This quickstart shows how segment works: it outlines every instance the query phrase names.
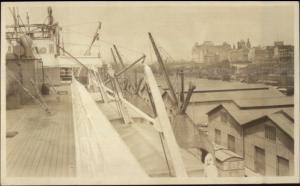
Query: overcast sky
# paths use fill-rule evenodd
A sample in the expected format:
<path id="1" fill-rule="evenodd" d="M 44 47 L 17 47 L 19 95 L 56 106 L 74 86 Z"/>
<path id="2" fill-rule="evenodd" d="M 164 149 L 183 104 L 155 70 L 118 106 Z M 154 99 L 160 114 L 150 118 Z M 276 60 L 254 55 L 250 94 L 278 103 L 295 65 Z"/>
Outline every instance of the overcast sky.
<path id="1" fill-rule="evenodd" d="M 295 6 L 290 5 L 262 6 L 256 3 L 255 5 L 248 5 L 244 4 L 231 6 L 226 4 L 216 6 L 207 4 L 197 3 L 190 4 L 186 3 L 175 4 L 157 3 L 148 4 L 144 3 L 100 3 L 92 2 L 84 6 L 78 3 L 66 5 L 59 4 L 52 5 L 54 18 L 63 28 L 63 34 L 66 48 L 75 53 L 82 54 L 87 47 L 84 44 L 88 44 L 91 40 L 97 26 L 97 21 L 102 21 L 102 28 L 100 32 L 101 40 L 97 44 L 96 50 L 100 48 L 103 58 L 107 60 L 111 59 L 110 50 L 112 42 L 120 46 L 119 50 L 127 61 L 132 61 L 143 53 L 147 54 L 147 60 L 150 61 L 154 56 L 147 33 L 151 32 L 155 40 L 165 51 L 164 56 L 168 54 L 174 59 L 191 59 L 191 50 L 195 42 L 203 43 L 203 41 L 210 40 L 216 44 L 220 44 L 225 41 L 232 45 L 239 40 L 249 38 L 253 45 L 272 45 L 275 40 L 281 40 L 288 44 L 293 44 L 294 32 L 294 16 Z M 25 22 L 27 11 L 29 14 L 31 23 L 40 23 L 44 21 L 47 15 L 47 6 L 50 4 L 42 4 L 44 5 L 18 6 L 20 15 Z M 7 22 L 12 22 L 11 14 L 7 14 Z M 75 44 L 83 44 L 84 46 L 76 45 L 70 45 L 70 43 Z"/>

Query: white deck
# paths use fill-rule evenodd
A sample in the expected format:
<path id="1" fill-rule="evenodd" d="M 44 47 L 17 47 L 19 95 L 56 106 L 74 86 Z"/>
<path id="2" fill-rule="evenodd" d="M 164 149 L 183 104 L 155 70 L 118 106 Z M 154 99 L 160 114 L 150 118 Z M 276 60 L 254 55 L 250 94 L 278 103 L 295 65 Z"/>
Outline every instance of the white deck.
<path id="1" fill-rule="evenodd" d="M 10 110 L 7 111 L 7 131 L 17 131 L 18 133 L 14 138 L 6 138 L 7 176 L 11 177 L 26 177 L 30 176 L 39 177 L 69 177 L 75 175 L 74 167 L 75 163 L 74 135 L 73 128 L 72 109 L 71 98 L 68 85 L 60 88 L 68 91 L 69 94 L 60 96 L 60 102 L 56 101 L 55 97 L 49 96 L 47 103 L 54 115 L 47 115 L 45 111 L 37 104 L 25 105 L 20 109 Z"/>

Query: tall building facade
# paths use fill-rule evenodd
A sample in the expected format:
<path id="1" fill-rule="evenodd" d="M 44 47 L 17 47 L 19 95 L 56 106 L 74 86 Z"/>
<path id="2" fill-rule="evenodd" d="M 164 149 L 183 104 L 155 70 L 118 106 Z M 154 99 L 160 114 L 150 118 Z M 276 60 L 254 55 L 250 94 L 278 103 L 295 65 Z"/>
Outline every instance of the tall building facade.
<path id="1" fill-rule="evenodd" d="M 250 40 L 248 39 L 246 43 L 244 40 L 237 41 L 237 48 L 233 49 L 230 53 L 229 61 L 234 64 L 235 63 L 239 63 L 248 62 L 248 56 L 251 46 Z"/>
<path id="2" fill-rule="evenodd" d="M 219 62 L 224 60 L 228 60 L 229 56 L 229 53 L 232 49 L 230 45 L 224 41 L 222 45 L 216 45 L 211 41 L 206 41 L 202 44 L 196 43 L 193 48 L 192 51 L 192 60 L 199 63 L 208 63 Z"/>

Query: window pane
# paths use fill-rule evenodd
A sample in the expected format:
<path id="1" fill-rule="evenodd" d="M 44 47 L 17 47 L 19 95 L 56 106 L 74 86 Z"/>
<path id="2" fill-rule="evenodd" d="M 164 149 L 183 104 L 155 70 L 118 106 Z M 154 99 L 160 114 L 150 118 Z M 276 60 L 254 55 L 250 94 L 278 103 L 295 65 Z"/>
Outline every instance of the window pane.
<path id="1" fill-rule="evenodd" d="M 281 157 L 277 156 L 277 175 L 280 176 L 288 176 L 289 174 L 289 160 L 286 159 Z"/>
<path id="2" fill-rule="evenodd" d="M 231 135 L 228 135 L 228 149 L 234 152 L 235 152 L 235 137 Z"/>
<path id="3" fill-rule="evenodd" d="M 275 142 L 276 138 L 276 128 L 271 126 L 265 126 L 265 137 L 270 140 L 274 140 Z"/>
<path id="4" fill-rule="evenodd" d="M 258 148 L 260 147 L 255 147 L 255 163 L 254 161 L 255 167 L 255 171 L 263 175 L 265 175 L 265 153 L 264 149 Z"/>

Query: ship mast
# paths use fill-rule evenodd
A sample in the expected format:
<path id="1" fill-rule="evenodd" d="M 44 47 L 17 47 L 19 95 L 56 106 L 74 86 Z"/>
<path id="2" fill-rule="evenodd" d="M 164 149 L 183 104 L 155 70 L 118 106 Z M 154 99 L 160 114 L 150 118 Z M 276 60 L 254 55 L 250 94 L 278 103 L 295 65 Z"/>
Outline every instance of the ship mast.
<path id="1" fill-rule="evenodd" d="M 169 78 L 166 68 L 164 65 L 163 61 L 157 47 L 151 34 L 152 33 L 148 33 L 149 35 L 149 37 L 153 47 L 155 53 L 158 61 L 161 67 L 161 68 L 163 71 L 164 76 L 170 90 L 172 97 L 173 100 L 176 106 L 177 105 L 178 107 L 178 102 L 177 97 L 175 93 L 174 89 Z"/>

